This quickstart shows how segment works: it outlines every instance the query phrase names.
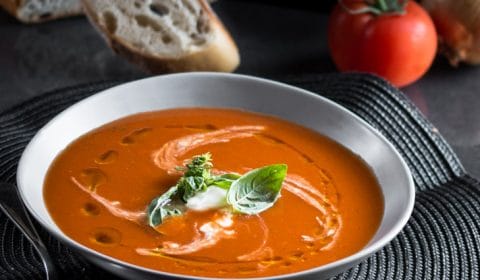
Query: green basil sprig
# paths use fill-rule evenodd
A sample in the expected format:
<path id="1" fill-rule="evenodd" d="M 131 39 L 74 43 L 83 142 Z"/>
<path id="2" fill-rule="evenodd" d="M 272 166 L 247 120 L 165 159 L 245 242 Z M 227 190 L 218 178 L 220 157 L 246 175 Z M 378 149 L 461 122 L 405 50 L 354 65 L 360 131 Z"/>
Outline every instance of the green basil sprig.
<path id="1" fill-rule="evenodd" d="M 147 209 L 148 222 L 150 226 L 155 227 L 162 223 L 167 217 L 181 215 L 186 211 L 186 203 L 188 199 L 205 190 L 209 187 L 214 186 L 227 190 L 226 196 L 226 200 L 234 213 L 253 214 L 257 214 L 270 208 L 278 198 L 287 170 L 287 165 L 283 164 L 275 164 L 252 170 L 243 175 L 240 175 L 231 173 L 219 175 L 212 175 L 211 170 L 213 166 L 211 162 L 211 156 L 209 153 L 196 156 L 184 167 L 176 168 L 184 172 L 183 176 L 178 180 L 176 185 L 160 196 L 152 200 Z"/>
<path id="2" fill-rule="evenodd" d="M 166 192 L 160 196 L 152 200 L 150 204 L 147 209 L 147 214 L 148 222 L 150 226 L 155 227 L 163 222 L 167 217 L 172 216 L 177 216 L 182 214 L 185 210 L 185 206 L 178 202 L 178 186 L 173 186 Z"/>

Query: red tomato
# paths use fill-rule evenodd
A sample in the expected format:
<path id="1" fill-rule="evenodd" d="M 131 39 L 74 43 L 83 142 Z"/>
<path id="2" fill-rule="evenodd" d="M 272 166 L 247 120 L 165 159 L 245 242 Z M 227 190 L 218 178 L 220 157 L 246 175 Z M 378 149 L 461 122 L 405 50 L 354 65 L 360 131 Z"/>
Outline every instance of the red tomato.
<path id="1" fill-rule="evenodd" d="M 420 5 L 413 1 L 408 1 L 405 7 L 405 13 L 401 15 L 395 14 L 387 14 L 375 15 L 371 13 L 351 14 L 342 5 L 337 4 L 329 20 L 328 34 L 329 46 L 333 60 L 340 71 L 357 71 L 373 73 L 385 78 L 398 87 L 405 86 L 419 79 L 429 68 L 434 58 L 437 47 L 437 37 L 434 25 L 428 14 Z M 353 10 L 366 7 L 364 1 L 344 1 L 346 6 Z"/>

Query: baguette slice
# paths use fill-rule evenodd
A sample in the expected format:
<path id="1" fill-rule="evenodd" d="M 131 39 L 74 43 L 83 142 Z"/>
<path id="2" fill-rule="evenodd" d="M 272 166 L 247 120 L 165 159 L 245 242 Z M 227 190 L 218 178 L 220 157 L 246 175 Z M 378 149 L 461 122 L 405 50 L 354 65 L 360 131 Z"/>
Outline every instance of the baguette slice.
<path id="1" fill-rule="evenodd" d="M 160 73 L 194 71 L 212 71 L 231 72 L 239 65 L 239 54 L 236 46 L 230 35 L 205 0 L 82 0 L 85 13 L 93 24 L 98 28 L 114 51 L 145 70 L 152 73 Z"/>
<path id="2" fill-rule="evenodd" d="M 4 8 L 8 12 L 19 20 L 25 23 L 34 23 L 46 21 L 64 17 L 82 14 L 82 8 L 80 0 L 0 0 L 0 7 Z"/>

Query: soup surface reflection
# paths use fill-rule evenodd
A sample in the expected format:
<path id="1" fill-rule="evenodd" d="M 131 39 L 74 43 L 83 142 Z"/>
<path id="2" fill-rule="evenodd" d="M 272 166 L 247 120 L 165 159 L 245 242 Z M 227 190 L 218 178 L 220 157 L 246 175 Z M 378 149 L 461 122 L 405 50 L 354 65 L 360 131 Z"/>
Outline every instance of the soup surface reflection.
<path id="1" fill-rule="evenodd" d="M 369 242 L 379 226 L 383 212 L 383 198 L 378 184 L 372 172 L 360 158 L 332 140 L 304 127 L 273 117 L 235 110 L 187 108 L 144 113 L 130 116 L 102 126 L 80 137 L 59 154 L 49 169 L 44 185 L 44 195 L 49 212 L 60 229 L 68 236 L 80 243 L 102 253 L 133 264 L 172 273 L 224 278 L 269 276 L 290 273 L 313 268 L 339 259 L 357 252 Z M 280 197 L 272 207 L 257 215 L 233 214 L 227 211 L 211 210 L 201 212 L 189 210 L 183 215 L 168 218 L 156 228 L 148 226 L 145 211 L 152 199 L 159 196 L 175 184 L 181 175 L 176 167 L 183 165 L 185 160 L 209 152 L 213 156 L 214 173 L 232 172 L 242 174 L 254 168 L 277 163 L 288 164 L 288 172 L 283 184 Z"/>

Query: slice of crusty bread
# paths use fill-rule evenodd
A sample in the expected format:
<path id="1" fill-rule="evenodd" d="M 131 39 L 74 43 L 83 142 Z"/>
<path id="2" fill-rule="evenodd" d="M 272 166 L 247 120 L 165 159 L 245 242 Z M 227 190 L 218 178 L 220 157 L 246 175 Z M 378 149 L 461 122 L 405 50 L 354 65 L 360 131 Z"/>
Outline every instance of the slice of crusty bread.
<path id="1" fill-rule="evenodd" d="M 78 15 L 82 13 L 82 8 L 80 0 L 0 0 L 0 6 L 19 20 L 25 23 L 35 23 L 69 16 Z"/>
<path id="2" fill-rule="evenodd" d="M 152 73 L 158 73 L 192 71 L 220 71 L 229 72 L 234 70 L 239 64 L 239 56 L 237 48 L 231 37 L 205 0 L 82 0 L 85 12 L 93 24 L 97 26 L 113 49 L 118 53 L 142 68 Z"/>

